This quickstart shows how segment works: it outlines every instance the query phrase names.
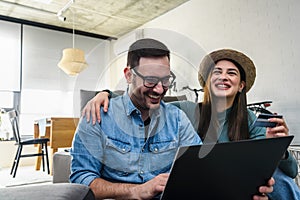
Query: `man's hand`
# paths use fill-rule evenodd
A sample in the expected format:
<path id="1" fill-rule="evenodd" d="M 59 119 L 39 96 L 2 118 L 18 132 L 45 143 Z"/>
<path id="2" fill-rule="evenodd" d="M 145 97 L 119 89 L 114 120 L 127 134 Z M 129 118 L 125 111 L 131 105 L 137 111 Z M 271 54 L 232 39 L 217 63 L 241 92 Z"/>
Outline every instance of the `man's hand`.
<path id="1" fill-rule="evenodd" d="M 99 93 L 89 101 L 88 102 L 85 106 L 82 111 L 82 116 L 86 116 L 87 123 L 88 122 L 90 121 L 90 117 L 92 117 L 92 121 L 93 125 L 96 123 L 96 119 L 97 120 L 99 124 L 101 120 L 100 111 L 100 106 L 104 106 L 103 107 L 104 112 L 107 112 L 109 103 L 109 97 L 108 99 L 109 93 L 107 92 L 101 92 Z"/>
<path id="2" fill-rule="evenodd" d="M 148 200 L 152 199 L 163 191 L 167 182 L 169 176 L 170 175 L 166 173 L 164 174 L 160 174 L 155 177 L 147 182 L 142 184 L 119 183 L 113 183 L 105 180 L 101 178 L 97 178 L 92 181 L 90 185 L 90 187 L 95 195 L 96 199 L 129 199 L 144 200 Z"/>
<path id="3" fill-rule="evenodd" d="M 160 193 L 164 191 L 169 175 L 168 173 L 163 173 L 165 174 L 160 174 L 144 184 L 138 185 L 136 187 L 132 188 L 133 199 L 151 199 Z"/>
<path id="4" fill-rule="evenodd" d="M 267 186 L 260 186 L 259 189 L 259 193 L 260 191 L 261 195 L 255 195 L 253 196 L 253 200 L 267 200 L 269 199 L 267 195 L 269 193 L 273 192 L 273 185 L 275 184 L 275 180 L 272 178 L 270 178 L 267 184 Z"/>

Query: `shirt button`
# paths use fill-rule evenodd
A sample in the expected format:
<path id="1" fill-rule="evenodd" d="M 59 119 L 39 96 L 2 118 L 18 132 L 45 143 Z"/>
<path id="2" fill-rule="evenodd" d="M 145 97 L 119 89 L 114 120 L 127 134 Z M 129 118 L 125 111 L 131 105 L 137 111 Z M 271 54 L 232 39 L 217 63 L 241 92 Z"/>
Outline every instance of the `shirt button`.
<path id="1" fill-rule="evenodd" d="M 154 148 L 154 152 L 158 152 L 158 149 L 156 148 Z"/>
<path id="2" fill-rule="evenodd" d="M 140 171 L 140 174 L 144 174 L 144 172 L 142 171 Z"/>
<path id="3" fill-rule="evenodd" d="M 121 150 L 124 152 L 127 150 L 124 148 Z"/>

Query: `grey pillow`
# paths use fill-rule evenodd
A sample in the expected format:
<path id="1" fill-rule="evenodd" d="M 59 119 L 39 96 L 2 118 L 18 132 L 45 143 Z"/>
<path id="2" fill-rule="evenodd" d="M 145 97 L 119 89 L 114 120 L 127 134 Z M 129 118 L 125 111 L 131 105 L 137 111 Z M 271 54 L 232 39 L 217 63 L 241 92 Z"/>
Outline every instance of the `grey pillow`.
<path id="1" fill-rule="evenodd" d="M 80 89 L 80 111 L 82 111 L 82 110 L 88 101 L 94 97 L 98 91 L 93 91 Z"/>
<path id="2" fill-rule="evenodd" d="M 80 111 L 82 111 L 82 110 L 85 106 L 87 102 L 91 99 L 99 92 L 101 91 L 96 91 L 86 90 L 80 89 Z M 122 90 L 117 90 L 112 92 L 117 95 L 121 95 L 125 92 Z"/>

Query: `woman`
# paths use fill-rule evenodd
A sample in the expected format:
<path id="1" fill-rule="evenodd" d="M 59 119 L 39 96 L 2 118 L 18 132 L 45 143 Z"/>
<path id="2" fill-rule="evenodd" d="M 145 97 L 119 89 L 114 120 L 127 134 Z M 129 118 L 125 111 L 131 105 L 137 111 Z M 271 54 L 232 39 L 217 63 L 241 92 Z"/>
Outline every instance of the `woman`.
<path id="1" fill-rule="evenodd" d="M 229 49 L 222 49 L 210 53 L 209 55 L 205 56 L 201 63 L 198 77 L 200 84 L 204 90 L 204 95 L 203 102 L 198 104 L 186 101 L 173 102 L 173 104 L 181 108 L 186 113 L 201 137 L 203 142 L 225 142 L 242 140 L 247 139 L 255 139 L 269 137 L 276 137 L 288 135 L 288 127 L 283 119 L 275 118 L 269 120 L 277 123 L 276 127 L 271 128 L 253 127 L 252 124 L 256 118 L 255 114 L 251 111 L 247 109 L 247 103 L 246 94 L 252 86 L 256 76 L 255 67 L 251 59 L 241 52 Z M 274 191 L 267 195 L 272 199 L 290 199 L 300 199 L 300 194 L 299 189 L 292 179 L 296 177 L 298 172 L 296 160 L 287 152 L 284 159 L 280 163 L 279 167 L 274 174 L 274 178 L 277 184 L 274 185 Z M 100 119 L 99 106 L 104 104 L 104 111 L 108 106 L 108 99 L 106 93 L 100 93 L 89 102 L 83 111 L 83 115 L 86 114 L 88 121 L 92 110 L 92 117 L 95 122 L 96 115 L 99 122 Z"/>

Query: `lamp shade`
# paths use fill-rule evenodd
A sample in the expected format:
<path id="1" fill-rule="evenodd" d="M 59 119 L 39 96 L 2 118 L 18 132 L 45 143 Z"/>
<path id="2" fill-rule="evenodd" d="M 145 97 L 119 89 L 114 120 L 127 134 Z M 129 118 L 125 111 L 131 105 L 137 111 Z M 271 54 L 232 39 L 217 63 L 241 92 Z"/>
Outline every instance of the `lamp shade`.
<path id="1" fill-rule="evenodd" d="M 85 60 L 85 58 L 84 51 L 76 48 L 68 48 L 63 50 L 63 55 L 61 60 L 58 64 L 58 67 L 62 69 L 66 74 L 73 76 L 77 75 L 79 73 L 84 70 L 88 66 Z"/>

